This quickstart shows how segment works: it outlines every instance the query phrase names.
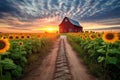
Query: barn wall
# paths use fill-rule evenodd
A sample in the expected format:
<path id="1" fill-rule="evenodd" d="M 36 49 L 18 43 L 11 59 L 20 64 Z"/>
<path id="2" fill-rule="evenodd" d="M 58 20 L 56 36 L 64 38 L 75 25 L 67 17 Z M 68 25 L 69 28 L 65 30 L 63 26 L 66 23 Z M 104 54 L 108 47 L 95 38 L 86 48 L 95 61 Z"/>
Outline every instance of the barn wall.
<path id="1" fill-rule="evenodd" d="M 62 33 L 75 32 L 81 32 L 82 31 L 82 27 L 78 27 L 74 25 L 70 22 L 68 22 L 70 21 L 66 18 L 64 18 L 64 19 L 60 25 L 59 26 L 59 32 Z M 65 21 L 65 19 L 67 19 L 69 21 Z"/>

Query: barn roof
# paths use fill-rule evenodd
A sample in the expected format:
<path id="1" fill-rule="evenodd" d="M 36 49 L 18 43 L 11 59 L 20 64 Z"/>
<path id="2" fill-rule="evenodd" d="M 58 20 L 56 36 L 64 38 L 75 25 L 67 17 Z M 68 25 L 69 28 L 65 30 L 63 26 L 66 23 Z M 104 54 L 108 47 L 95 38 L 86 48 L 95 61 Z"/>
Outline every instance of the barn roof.
<path id="1" fill-rule="evenodd" d="M 80 26 L 79 22 L 76 21 L 72 19 L 68 18 L 69 20 L 73 25 Z"/>
<path id="2" fill-rule="evenodd" d="M 69 22 L 77 27 L 82 27 L 79 23 L 78 21 L 77 23 L 77 21 L 67 17 L 65 17 L 61 23 L 60 26 L 64 21 L 66 18 Z"/>

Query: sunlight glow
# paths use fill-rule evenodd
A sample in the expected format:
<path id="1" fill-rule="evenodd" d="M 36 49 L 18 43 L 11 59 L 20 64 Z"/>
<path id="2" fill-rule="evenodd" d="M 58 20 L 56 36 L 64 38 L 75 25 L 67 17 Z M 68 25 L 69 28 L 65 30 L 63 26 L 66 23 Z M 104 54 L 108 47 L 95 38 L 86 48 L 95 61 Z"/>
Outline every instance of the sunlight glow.
<path id="1" fill-rule="evenodd" d="M 42 31 L 50 33 L 56 33 L 58 31 L 58 27 L 54 26 L 45 26 L 47 27 L 37 28 L 33 29 L 37 31 Z"/>
<path id="2" fill-rule="evenodd" d="M 51 28 L 47 28 L 48 31 L 53 31 L 55 29 Z"/>

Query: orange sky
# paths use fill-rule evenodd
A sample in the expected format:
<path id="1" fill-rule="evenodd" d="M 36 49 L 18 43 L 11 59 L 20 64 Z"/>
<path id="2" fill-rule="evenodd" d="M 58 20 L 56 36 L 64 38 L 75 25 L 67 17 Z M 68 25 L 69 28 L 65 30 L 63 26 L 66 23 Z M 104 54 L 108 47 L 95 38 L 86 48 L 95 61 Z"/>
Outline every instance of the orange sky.
<path id="1" fill-rule="evenodd" d="M 18 27 L 19 28 L 16 27 L 12 28 L 14 27 L 4 24 L 0 24 L 1 25 L 0 28 L 0 32 L 34 32 L 32 33 L 36 32 L 40 32 L 38 33 L 45 32 L 54 32 L 59 31 L 59 26 L 56 24 L 48 24 L 42 23 L 42 26 L 37 25 L 35 26 L 31 26 L 25 29 L 20 28 Z M 88 30 L 91 29 L 89 30 L 93 29 L 104 28 L 108 28 L 111 26 L 101 25 L 103 24 L 91 23 L 87 23 L 84 22 L 80 24 L 82 25 L 84 30 Z M 56 23 L 58 23 L 57 21 Z M 111 31 L 113 31 L 112 29 Z"/>
<path id="2" fill-rule="evenodd" d="M 54 32 L 58 31 L 58 26 L 60 22 L 61 21 L 57 22 L 59 21 L 56 21 L 56 17 L 52 17 L 54 18 L 47 18 L 41 19 L 37 19 L 31 22 L 24 22 L 20 21 L 16 18 L 12 18 L 12 23 L 13 25 L 8 24 L 7 21 L 4 20 L 3 23 L 0 23 L 0 32 L 42 32 L 46 31 L 49 32 L 53 31 Z M 8 18 L 9 20 L 9 17 Z M 26 25 L 28 26 L 25 26 Z"/>
<path id="3" fill-rule="evenodd" d="M 41 32 L 39 33 L 44 32 L 55 32 L 59 30 L 59 26 L 58 25 L 63 21 L 58 21 L 58 17 L 46 18 L 40 19 L 36 19 L 33 21 L 29 22 L 25 22 L 19 21 L 17 18 L 9 17 L 7 18 L 5 18 L 7 19 L 1 22 L 3 23 L 0 23 L 0 32 L 34 32 L 32 33 L 37 32 Z M 104 22 L 99 23 L 101 22 L 97 23 L 98 22 L 80 22 L 79 21 L 80 25 L 82 25 L 84 30 L 95 29 L 104 28 L 108 28 L 112 26 L 119 27 L 120 25 L 110 25 L 100 24 Z M 9 22 L 8 19 L 12 19 L 12 23 L 10 24 L 7 23 Z"/>
<path id="4" fill-rule="evenodd" d="M 80 0 L 55 0 L 57 1 L 51 0 L 0 0 L 0 32 L 42 32 L 46 31 L 50 32 L 58 30 L 58 25 L 60 24 L 64 17 L 67 17 L 74 20 L 79 21 L 84 30 L 104 30 L 102 29 L 109 30 L 120 30 L 120 3 L 119 5 L 120 0 L 104 0 L 106 1 L 98 0 L 84 0 L 86 1 Z"/>

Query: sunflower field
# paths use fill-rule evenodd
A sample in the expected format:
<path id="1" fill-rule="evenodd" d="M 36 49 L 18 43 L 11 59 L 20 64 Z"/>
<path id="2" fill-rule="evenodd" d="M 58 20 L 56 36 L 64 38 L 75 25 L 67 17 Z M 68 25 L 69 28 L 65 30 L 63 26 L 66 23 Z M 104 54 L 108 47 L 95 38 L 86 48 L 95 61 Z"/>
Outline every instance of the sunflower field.
<path id="1" fill-rule="evenodd" d="M 25 69 L 25 67 L 28 63 L 28 66 L 33 65 L 32 63 L 35 61 L 36 61 L 40 58 L 42 58 L 46 55 L 48 48 L 49 50 L 52 44 L 57 38 L 58 34 L 50 33 L 39 33 L 41 34 L 37 33 L 0 33 L 0 80 L 18 80 L 24 75 Z"/>
<path id="2" fill-rule="evenodd" d="M 69 42 L 72 46 L 74 50 L 78 53 L 79 53 L 78 55 L 82 58 L 84 63 L 88 66 L 88 68 L 92 74 L 98 78 L 100 80 L 120 80 L 120 33 L 110 32 L 91 32 L 85 31 L 87 32 L 77 33 L 69 33 L 67 34 L 67 38 Z"/>

